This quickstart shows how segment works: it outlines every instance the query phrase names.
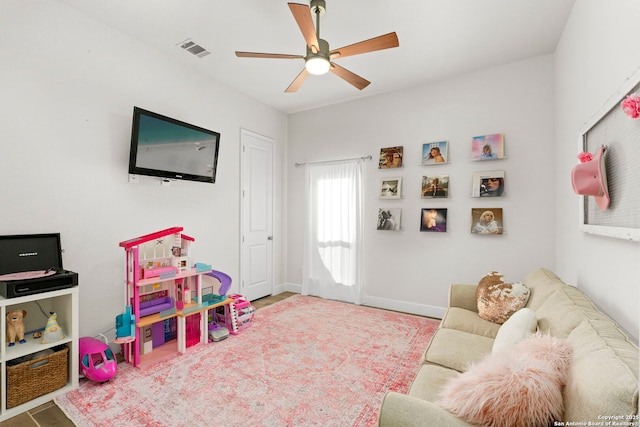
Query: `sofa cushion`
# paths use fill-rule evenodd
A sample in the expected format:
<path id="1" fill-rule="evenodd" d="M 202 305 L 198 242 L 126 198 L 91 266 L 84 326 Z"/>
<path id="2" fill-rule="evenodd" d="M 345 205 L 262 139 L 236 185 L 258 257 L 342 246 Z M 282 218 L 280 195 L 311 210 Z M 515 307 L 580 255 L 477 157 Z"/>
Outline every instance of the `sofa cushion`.
<path id="1" fill-rule="evenodd" d="M 568 285 L 564 285 L 561 289 L 573 303 L 583 311 L 589 318 L 601 320 L 608 320 L 615 323 L 611 318 L 597 308 L 595 304 L 583 293 L 578 288 Z"/>
<path id="2" fill-rule="evenodd" d="M 531 335 L 537 328 L 537 319 L 534 311 L 528 308 L 523 308 L 512 315 L 500 328 L 497 334 L 493 345 L 492 352 L 493 353 L 499 352 L 516 344 Z"/>
<path id="3" fill-rule="evenodd" d="M 436 403 L 468 422 L 482 426 L 546 426 L 561 418 L 563 411 L 563 401 L 562 390 L 566 381 L 572 354 L 571 343 L 548 335 L 536 334 L 501 352 L 490 355 L 464 373 L 450 381 L 444 388 L 441 399 Z"/>
<path id="4" fill-rule="evenodd" d="M 457 330 L 445 328 L 438 328 L 424 354 L 424 362 L 436 364 L 462 372 L 467 370 L 470 364 L 480 361 L 483 357 L 491 352 L 494 339 Z"/>
<path id="5" fill-rule="evenodd" d="M 570 333 L 567 339 L 574 347 L 574 359 L 570 368 L 567 384 L 564 392 L 565 400 L 565 421 L 596 422 L 603 422 L 602 415 L 621 416 L 638 414 L 639 350 L 612 322 L 605 320 L 588 320 L 583 322 Z M 625 418 L 617 421 L 629 421 Z"/>
<path id="6" fill-rule="evenodd" d="M 497 324 L 481 318 L 477 312 L 455 307 L 450 307 L 446 312 L 440 324 L 440 328 L 446 328 L 459 330 L 491 338 L 495 338 L 496 335 L 501 326 Z"/>
<path id="7" fill-rule="evenodd" d="M 510 284 L 505 282 L 502 274 L 496 272 L 492 272 L 484 276 L 480 281 L 477 287 L 476 296 L 478 307 L 478 312 L 481 318 L 495 323 L 502 324 L 514 313 L 521 308 L 527 303 L 529 296 L 529 290 L 523 283 L 516 283 Z"/>
<path id="8" fill-rule="evenodd" d="M 378 425 L 382 427 L 461 427 L 475 427 L 456 417 L 449 412 L 431 402 L 395 392 L 389 392 L 384 396 L 379 414 Z"/>
<path id="9" fill-rule="evenodd" d="M 530 295 L 527 306 L 535 311 L 538 307 L 548 299 L 551 294 L 564 284 L 560 278 L 552 272 L 543 268 L 539 268 L 530 273 L 524 278 L 523 283 L 530 289 Z"/>
<path id="10" fill-rule="evenodd" d="M 433 402 L 437 400 L 443 388 L 447 383 L 458 375 L 457 371 L 437 365 L 431 364 L 423 364 L 420 368 L 409 390 L 408 394 L 414 397 Z"/>
<path id="11" fill-rule="evenodd" d="M 452 284 L 449 288 L 448 308 L 457 307 L 466 309 L 477 313 L 477 306 L 476 293 L 477 285 L 467 284 Z"/>
<path id="12" fill-rule="evenodd" d="M 567 289 L 572 288 L 568 285 L 563 285 L 554 292 L 536 311 L 536 315 L 538 319 L 538 325 L 540 330 L 565 339 L 571 332 L 576 327 L 584 320 L 610 320 L 605 314 L 595 308 L 589 301 L 584 295 L 580 293 L 581 297 L 576 293 L 570 297 L 567 293 Z"/>

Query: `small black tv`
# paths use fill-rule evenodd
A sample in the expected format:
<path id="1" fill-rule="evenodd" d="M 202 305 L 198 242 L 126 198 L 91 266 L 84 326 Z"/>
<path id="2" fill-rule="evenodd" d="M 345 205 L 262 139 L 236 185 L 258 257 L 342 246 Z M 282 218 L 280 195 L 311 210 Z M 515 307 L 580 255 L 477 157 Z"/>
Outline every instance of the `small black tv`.
<path id="1" fill-rule="evenodd" d="M 220 140 L 220 133 L 193 125 L 134 106 L 129 167 L 129 174 L 152 176 L 161 178 L 215 183 Z"/>

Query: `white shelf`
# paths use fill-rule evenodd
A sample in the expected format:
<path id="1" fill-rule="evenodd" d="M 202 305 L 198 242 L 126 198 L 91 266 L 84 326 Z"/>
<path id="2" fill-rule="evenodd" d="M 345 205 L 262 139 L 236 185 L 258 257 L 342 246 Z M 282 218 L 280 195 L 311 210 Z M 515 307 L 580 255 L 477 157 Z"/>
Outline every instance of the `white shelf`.
<path id="1" fill-rule="evenodd" d="M 0 297 L 0 341 L 3 345 L 0 349 L 0 374 L 3 378 L 0 382 L 0 421 L 14 417 L 26 411 L 50 401 L 55 397 L 78 387 L 78 357 L 79 352 L 78 343 L 78 286 L 70 288 L 9 299 Z M 64 387 L 9 409 L 7 407 L 7 375 L 6 370 L 8 361 L 30 355 L 60 345 L 66 345 L 69 349 L 67 359 L 67 383 Z M 22 344 L 16 342 L 14 346 L 9 347 L 6 341 L 6 314 L 10 311 L 16 309 L 26 309 L 30 315 L 25 319 L 26 330 L 33 330 L 34 319 L 43 318 L 35 301 L 44 310 L 56 312 L 58 322 L 66 337 L 53 343 L 41 344 L 41 338 L 33 338 L 31 334 L 25 334 L 26 343 Z M 41 327 L 45 327 L 46 319 L 41 324 L 37 323 Z M 36 307 L 39 311 L 33 311 Z"/>
<path id="2" fill-rule="evenodd" d="M 41 338 L 34 339 L 30 336 L 25 336 L 26 343 L 22 344 L 17 343 L 11 347 L 7 347 L 5 355 L 5 360 L 7 361 L 18 358 L 44 350 L 58 346 L 62 344 L 70 343 L 74 340 L 65 333 L 65 338 L 56 342 L 48 344 L 41 344 Z"/>

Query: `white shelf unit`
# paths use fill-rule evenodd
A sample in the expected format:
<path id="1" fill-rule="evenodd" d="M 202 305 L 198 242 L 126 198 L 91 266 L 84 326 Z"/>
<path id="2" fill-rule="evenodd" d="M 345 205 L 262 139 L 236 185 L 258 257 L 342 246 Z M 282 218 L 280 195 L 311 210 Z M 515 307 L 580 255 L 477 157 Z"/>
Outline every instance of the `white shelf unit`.
<path id="1" fill-rule="evenodd" d="M 50 401 L 58 395 L 65 393 L 78 387 L 78 336 L 79 332 L 78 325 L 78 286 L 70 288 L 14 298 L 6 299 L 0 296 L 0 340 L 2 344 L 0 352 L 0 421 L 16 416 L 26 411 Z M 11 360 L 39 352 L 46 349 L 55 347 L 63 344 L 69 348 L 67 360 L 68 378 L 67 383 L 64 387 L 11 408 L 7 408 L 7 362 Z M 57 320 L 65 336 L 62 340 L 48 344 L 41 344 L 39 339 L 34 339 L 31 334 L 25 334 L 26 343 L 22 344 L 17 343 L 10 348 L 6 342 L 6 314 L 14 309 L 26 310 L 25 326 L 27 330 L 33 330 L 30 326 L 37 322 L 42 329 L 48 321 L 40 311 L 40 306 L 45 313 L 53 312 L 57 313 Z"/>

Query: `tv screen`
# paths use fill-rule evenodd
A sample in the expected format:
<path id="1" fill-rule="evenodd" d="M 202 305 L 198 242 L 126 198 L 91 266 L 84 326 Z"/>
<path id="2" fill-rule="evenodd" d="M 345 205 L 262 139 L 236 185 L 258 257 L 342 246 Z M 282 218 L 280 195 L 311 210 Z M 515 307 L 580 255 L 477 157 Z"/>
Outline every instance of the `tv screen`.
<path id="1" fill-rule="evenodd" d="M 220 137 L 220 133 L 205 129 L 134 106 L 129 167 L 129 174 L 152 176 L 170 179 L 176 179 L 215 183 Z"/>

